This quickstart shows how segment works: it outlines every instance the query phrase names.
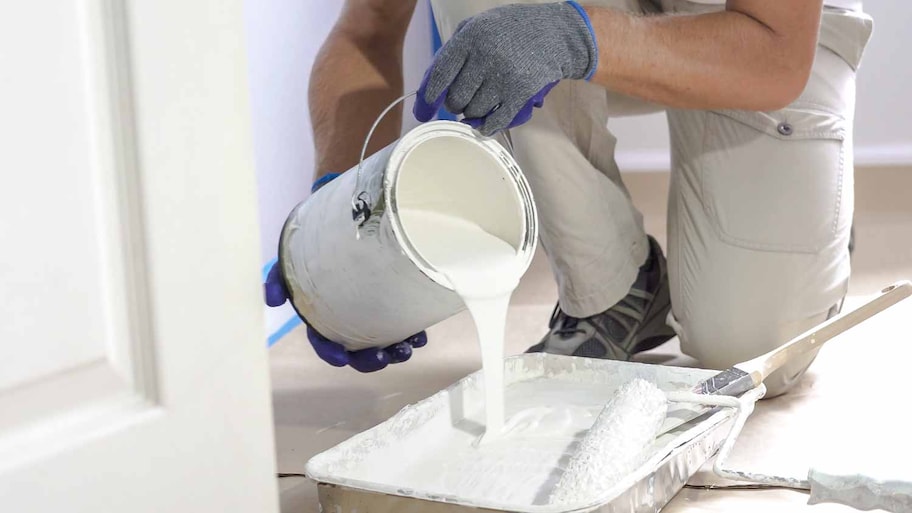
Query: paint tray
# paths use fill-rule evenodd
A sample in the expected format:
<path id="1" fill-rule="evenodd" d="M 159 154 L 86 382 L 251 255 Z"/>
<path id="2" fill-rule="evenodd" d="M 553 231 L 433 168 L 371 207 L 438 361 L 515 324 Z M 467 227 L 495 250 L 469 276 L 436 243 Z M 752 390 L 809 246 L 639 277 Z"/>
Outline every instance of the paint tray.
<path id="1" fill-rule="evenodd" d="M 543 480 L 540 476 L 522 481 L 541 493 L 533 500 L 488 493 L 489 498 L 480 498 L 473 493 L 452 493 L 452 488 L 430 478 L 451 459 L 457 461 L 453 447 L 482 435 L 484 420 L 483 374 L 480 370 L 424 400 L 407 407 L 388 420 L 312 458 L 306 466 L 306 475 L 317 483 L 321 511 L 337 513 L 455 513 L 471 511 L 508 511 L 528 513 L 656 511 L 668 503 L 698 469 L 717 452 L 728 434 L 735 412 L 730 409 L 703 410 L 697 405 L 669 403 L 667 426 L 682 418 L 691 419 L 657 438 L 646 462 L 614 486 L 595 497 L 581 498 L 578 504 L 562 505 L 547 504 L 547 496 L 560 471 Z M 536 464 L 555 468 L 562 457 L 555 447 L 563 447 L 568 455 L 617 388 L 635 378 L 647 379 L 664 391 L 685 391 L 717 371 L 540 354 L 526 354 L 505 359 L 506 417 L 520 423 L 508 421 L 507 428 L 521 426 L 520 436 L 531 436 L 530 441 L 503 453 L 503 474 L 515 474 L 530 471 Z M 537 424 L 522 425 L 520 412 L 565 411 L 589 412 L 589 425 L 581 426 L 577 437 L 558 436 L 545 440 L 547 434 L 536 433 Z M 473 468 L 474 463 L 459 467 L 466 475 L 482 475 L 491 469 Z M 483 478 L 480 486 L 499 486 L 496 479 L 489 483 Z M 451 468 L 439 475 L 453 474 Z"/>

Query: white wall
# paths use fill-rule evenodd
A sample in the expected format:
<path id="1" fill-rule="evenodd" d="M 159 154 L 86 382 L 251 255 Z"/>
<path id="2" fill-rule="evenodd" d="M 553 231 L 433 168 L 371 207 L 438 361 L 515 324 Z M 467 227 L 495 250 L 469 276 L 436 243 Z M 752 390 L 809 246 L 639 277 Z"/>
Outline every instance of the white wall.
<path id="1" fill-rule="evenodd" d="M 279 232 L 288 213 L 295 205 L 309 195 L 314 161 L 312 136 L 307 104 L 309 74 L 317 51 L 337 18 L 343 2 L 339 0 L 248 0 L 245 5 L 245 17 L 253 127 L 261 221 L 261 251 L 265 267 L 275 258 Z M 426 2 L 420 1 L 407 38 L 405 57 L 405 83 L 407 91 L 416 88 L 431 58 L 430 16 Z M 266 309 L 268 334 L 273 342 L 284 332 L 299 324 L 290 306 Z M 414 126 L 415 121 L 408 116 L 403 116 L 406 129 Z"/>
<path id="2" fill-rule="evenodd" d="M 856 145 L 855 152 L 857 165 L 912 165 L 912 55 L 912 31 L 908 30 L 912 22 L 912 2 L 905 0 L 866 0 L 865 11 L 874 18 L 875 29 L 859 71 L 856 116 Z M 617 158 L 620 168 L 625 171 L 642 171 L 667 170 L 669 166 L 667 124 L 663 113 L 646 116 L 611 120 L 610 126 L 619 140 Z"/>
<path id="3" fill-rule="evenodd" d="M 874 18 L 875 30 L 859 72 L 858 89 L 856 152 L 856 163 L 863 164 L 912 165 L 912 61 L 912 33 L 909 29 L 912 22 L 912 3 L 907 0 L 866 0 L 864 9 Z"/>

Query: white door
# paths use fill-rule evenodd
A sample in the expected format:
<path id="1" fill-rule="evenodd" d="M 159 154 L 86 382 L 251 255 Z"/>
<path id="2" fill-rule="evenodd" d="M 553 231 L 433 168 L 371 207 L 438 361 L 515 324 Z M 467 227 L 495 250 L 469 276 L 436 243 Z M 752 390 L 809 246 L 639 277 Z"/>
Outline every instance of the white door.
<path id="1" fill-rule="evenodd" d="M 254 172 L 250 137 L 241 0 L 43 0 L 5 3 L 0 16 L 0 512 L 271 512 L 277 510 L 272 426 L 260 288 Z"/>

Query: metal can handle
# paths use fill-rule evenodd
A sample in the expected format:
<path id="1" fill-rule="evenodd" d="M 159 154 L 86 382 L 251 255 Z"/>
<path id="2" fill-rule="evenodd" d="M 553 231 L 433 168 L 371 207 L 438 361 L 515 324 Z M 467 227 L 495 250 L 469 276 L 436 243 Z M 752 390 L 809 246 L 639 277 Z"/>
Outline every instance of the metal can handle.
<path id="1" fill-rule="evenodd" d="M 374 204 L 369 191 L 367 191 L 362 182 L 362 168 L 369 143 L 376 129 L 388 112 L 408 98 L 417 94 L 416 90 L 400 97 L 395 100 L 383 110 L 373 124 L 367 136 L 363 145 L 356 173 L 355 188 L 353 192 L 351 201 L 352 213 L 352 218 L 359 228 L 363 226 L 371 217 L 371 210 Z"/>

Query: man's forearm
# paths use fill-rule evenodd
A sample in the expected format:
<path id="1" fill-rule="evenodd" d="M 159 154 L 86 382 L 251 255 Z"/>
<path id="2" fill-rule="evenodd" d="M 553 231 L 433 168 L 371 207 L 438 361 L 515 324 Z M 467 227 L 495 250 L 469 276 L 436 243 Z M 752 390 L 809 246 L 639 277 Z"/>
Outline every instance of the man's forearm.
<path id="1" fill-rule="evenodd" d="M 729 10 L 705 14 L 637 17 L 612 9 L 587 7 L 600 49 L 599 64 L 593 81 L 612 90 L 676 108 L 774 110 L 791 103 L 804 89 L 813 62 L 821 5 L 820 0 L 743 0 L 729 2 Z"/>
<path id="2" fill-rule="evenodd" d="M 330 172 L 343 172 L 356 165 L 365 138 L 371 125 L 383 109 L 402 93 L 402 51 L 406 31 L 417 0 L 348 0 L 341 16 L 323 45 L 314 63 L 309 89 L 309 106 L 316 150 L 315 180 Z M 370 154 L 398 139 L 401 123 L 401 107 L 389 113 L 378 127 L 368 149 Z"/>

